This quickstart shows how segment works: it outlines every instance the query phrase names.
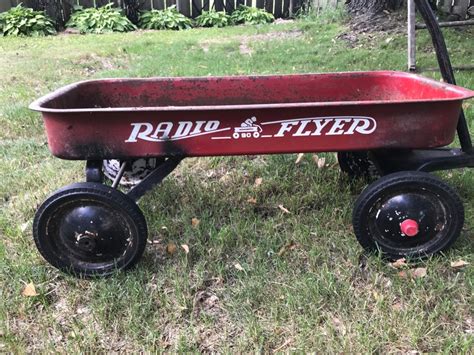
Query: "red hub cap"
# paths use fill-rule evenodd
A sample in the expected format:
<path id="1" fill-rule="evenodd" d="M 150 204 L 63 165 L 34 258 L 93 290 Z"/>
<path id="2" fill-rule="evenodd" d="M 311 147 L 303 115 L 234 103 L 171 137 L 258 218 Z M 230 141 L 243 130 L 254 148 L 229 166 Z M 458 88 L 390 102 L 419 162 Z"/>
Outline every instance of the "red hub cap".
<path id="1" fill-rule="evenodd" d="M 402 233 L 407 236 L 409 237 L 413 237 L 417 235 L 419 231 L 419 227 L 417 222 L 415 220 L 411 219 L 407 219 L 400 223 L 400 228 Z"/>

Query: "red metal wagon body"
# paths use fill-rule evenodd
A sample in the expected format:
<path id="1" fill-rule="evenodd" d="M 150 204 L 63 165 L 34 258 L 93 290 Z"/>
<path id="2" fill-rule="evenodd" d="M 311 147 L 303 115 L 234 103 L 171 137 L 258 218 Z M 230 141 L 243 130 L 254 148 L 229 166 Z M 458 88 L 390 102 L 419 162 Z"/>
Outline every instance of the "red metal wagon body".
<path id="1" fill-rule="evenodd" d="M 168 156 L 204 156 L 306 152 L 370 150 L 384 148 L 430 148 L 443 146 L 453 142 L 462 101 L 474 95 L 473 91 L 403 72 L 382 71 L 295 75 L 132 79 L 107 79 L 80 82 L 58 90 L 34 102 L 30 108 L 42 112 L 50 149 L 55 156 L 66 159 L 117 159 Z"/>
<path id="2" fill-rule="evenodd" d="M 183 78 L 109 79 L 80 82 L 58 90 L 34 102 L 30 107 L 43 115 L 50 151 L 60 158 L 86 160 L 86 182 L 69 185 L 55 192 L 38 208 L 33 224 L 33 236 L 38 249 L 47 261 L 63 271 L 83 276 L 104 276 L 133 266 L 143 253 L 148 235 L 145 217 L 136 203 L 144 194 L 162 181 L 185 157 L 227 155 L 338 151 L 339 167 L 351 177 L 378 179 L 367 186 L 354 203 L 352 222 L 355 237 L 366 250 L 379 252 L 390 258 L 420 258 L 446 250 L 461 234 L 464 218 L 463 204 L 457 192 L 437 177 L 428 173 L 436 170 L 474 167 L 474 150 L 462 104 L 463 100 L 474 97 L 474 91 L 402 72 L 364 72 L 290 75 Z M 456 84 L 443 36 L 428 0 L 415 0 L 416 6 L 430 33 L 444 82 Z M 133 187 L 125 193 L 116 188 L 125 180 L 132 181 Z M 460 148 L 444 147 L 452 142 L 457 131 Z M 110 186 L 104 178 L 104 174 L 113 181 Z"/>
<path id="3" fill-rule="evenodd" d="M 462 203 L 452 188 L 425 172 L 448 168 L 474 166 L 474 155 L 468 150 L 434 149 L 452 143 L 456 132 L 468 132 L 462 126 L 462 100 L 473 97 L 473 91 L 407 73 L 383 71 L 321 74 L 184 78 L 116 79 L 85 81 L 65 87 L 34 102 L 30 108 L 42 112 L 50 149 L 59 158 L 87 160 L 85 183 L 74 184 L 59 190 L 45 201 L 37 212 L 33 226 L 35 241 L 40 252 L 50 263 L 63 270 L 84 276 L 107 275 L 118 269 L 125 269 L 133 265 L 144 251 L 147 235 L 146 221 L 136 202 L 149 190 L 164 179 L 185 157 L 254 154 L 337 151 L 341 169 L 353 175 L 364 175 L 374 167 L 382 177 L 365 189 L 355 204 L 353 215 L 354 232 L 361 245 L 370 250 L 381 250 L 390 257 L 420 257 L 446 249 L 460 234 L 464 218 Z M 139 178 L 133 188 L 125 194 L 116 189 L 122 178 L 135 177 L 133 167 L 141 166 Z M 104 185 L 104 173 L 113 180 L 112 186 Z M 466 135 L 460 141 L 469 147 Z"/>

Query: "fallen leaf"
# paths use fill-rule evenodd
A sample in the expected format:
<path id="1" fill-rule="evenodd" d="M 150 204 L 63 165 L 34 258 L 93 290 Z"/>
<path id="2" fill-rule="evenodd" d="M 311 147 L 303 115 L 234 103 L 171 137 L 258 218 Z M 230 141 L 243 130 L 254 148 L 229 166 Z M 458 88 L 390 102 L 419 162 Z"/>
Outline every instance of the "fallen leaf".
<path id="1" fill-rule="evenodd" d="M 22 295 L 27 297 L 31 297 L 39 295 L 38 294 L 36 291 L 36 289 L 33 283 L 29 283 L 27 284 L 26 284 L 22 292 Z"/>
<path id="2" fill-rule="evenodd" d="M 83 314 L 88 314 L 90 313 L 90 309 L 88 307 L 84 306 L 79 306 L 76 311 L 76 313 L 80 315 Z"/>
<path id="3" fill-rule="evenodd" d="M 273 353 L 277 353 L 291 343 L 293 340 L 294 339 L 290 338 L 286 340 L 283 344 L 279 346 L 271 352 Z"/>
<path id="4" fill-rule="evenodd" d="M 278 256 L 282 256 L 289 251 L 290 251 L 296 248 L 296 244 L 292 241 L 291 242 L 285 245 L 279 250 L 278 255 Z"/>
<path id="5" fill-rule="evenodd" d="M 185 253 L 186 254 L 190 253 L 189 252 L 189 248 L 188 245 L 184 244 L 183 244 L 180 246 L 184 249 Z"/>
<path id="6" fill-rule="evenodd" d="M 167 244 L 166 248 L 166 252 L 171 255 L 175 254 L 175 253 L 177 249 L 176 244 L 175 244 L 171 242 Z"/>
<path id="7" fill-rule="evenodd" d="M 381 280 L 383 287 L 387 289 L 391 287 L 392 285 L 392 281 L 388 278 L 382 276 Z"/>
<path id="8" fill-rule="evenodd" d="M 255 187 L 259 187 L 262 183 L 263 182 L 263 178 L 259 177 L 260 178 L 256 178 L 255 181 L 254 185 Z"/>
<path id="9" fill-rule="evenodd" d="M 238 263 L 234 264 L 234 266 L 237 270 L 242 271 L 244 271 L 243 267 Z"/>
<path id="10" fill-rule="evenodd" d="M 299 164 L 304 156 L 304 153 L 299 153 L 295 162 L 295 164 Z"/>
<path id="11" fill-rule="evenodd" d="M 257 202 L 258 201 L 254 198 L 251 198 L 247 199 L 247 202 L 251 204 L 256 204 Z"/>
<path id="12" fill-rule="evenodd" d="M 407 278 L 407 276 L 408 276 L 406 271 L 400 271 L 399 273 L 398 271 L 398 276 L 402 278 Z"/>
<path id="13" fill-rule="evenodd" d="M 426 276 L 427 274 L 427 269 L 425 268 L 416 268 L 412 270 L 410 270 L 410 272 L 412 277 L 417 278 L 422 278 Z"/>
<path id="14" fill-rule="evenodd" d="M 465 325 L 464 332 L 467 334 L 474 334 L 474 319 L 472 317 L 468 317 L 465 321 Z M 1 337 L 1 333 L 0 335 Z"/>
<path id="15" fill-rule="evenodd" d="M 231 175 L 228 173 L 226 173 L 226 174 L 220 177 L 219 180 L 220 182 L 224 182 L 224 183 L 230 180 L 231 179 Z"/>
<path id="16" fill-rule="evenodd" d="M 392 309 L 396 311 L 401 311 L 403 308 L 403 304 L 400 302 L 396 302 L 392 304 Z"/>
<path id="17" fill-rule="evenodd" d="M 317 164 L 318 168 L 320 168 L 320 169 L 324 167 L 325 165 L 326 160 L 323 156 L 323 158 L 318 159 Z"/>
<path id="18" fill-rule="evenodd" d="M 335 317 L 332 320 L 334 326 L 337 331 L 343 335 L 347 334 L 346 333 L 346 329 L 344 325 L 341 320 Z"/>
<path id="19" fill-rule="evenodd" d="M 323 158 L 319 158 L 317 154 L 314 154 L 313 157 L 314 162 L 317 164 L 318 168 L 323 168 L 325 166 L 326 158 L 322 157 Z"/>
<path id="20" fill-rule="evenodd" d="M 29 226 L 29 222 L 26 222 L 22 224 L 21 227 L 21 232 L 23 233 L 27 230 Z"/>
<path id="21" fill-rule="evenodd" d="M 451 262 L 451 267 L 455 269 L 460 269 L 468 265 L 469 265 L 469 263 L 463 260 L 457 260 L 459 261 Z"/>
<path id="22" fill-rule="evenodd" d="M 278 205 L 278 208 L 283 211 L 283 212 L 288 214 L 291 213 L 291 212 L 282 205 L 280 205 L 282 204 Z"/>
<path id="23" fill-rule="evenodd" d="M 192 226 L 195 227 L 196 227 L 200 224 L 200 220 L 199 219 L 194 217 L 193 219 L 192 217 L 191 223 L 192 221 Z"/>
<path id="24" fill-rule="evenodd" d="M 372 294 L 375 300 L 378 301 L 379 301 L 383 299 L 383 295 L 382 297 L 378 292 L 374 290 L 373 292 L 372 290 Z"/>
<path id="25" fill-rule="evenodd" d="M 394 262 L 390 263 L 390 266 L 396 269 L 398 269 L 407 266 L 405 258 L 401 258 L 399 259 L 398 259 Z"/>

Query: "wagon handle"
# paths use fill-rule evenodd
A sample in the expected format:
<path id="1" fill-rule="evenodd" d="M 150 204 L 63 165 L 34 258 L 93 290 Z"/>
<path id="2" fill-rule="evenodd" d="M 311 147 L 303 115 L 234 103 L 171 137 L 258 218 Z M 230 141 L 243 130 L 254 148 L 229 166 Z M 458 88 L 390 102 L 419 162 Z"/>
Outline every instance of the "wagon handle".
<path id="1" fill-rule="evenodd" d="M 450 84 L 456 84 L 456 82 L 448 51 L 446 45 L 443 34 L 434 13 L 427 0 L 414 0 L 417 8 L 425 23 L 430 34 L 435 50 L 441 74 L 444 81 Z M 462 150 L 467 153 L 472 153 L 473 147 L 463 109 L 461 108 L 457 126 L 457 130 Z"/>

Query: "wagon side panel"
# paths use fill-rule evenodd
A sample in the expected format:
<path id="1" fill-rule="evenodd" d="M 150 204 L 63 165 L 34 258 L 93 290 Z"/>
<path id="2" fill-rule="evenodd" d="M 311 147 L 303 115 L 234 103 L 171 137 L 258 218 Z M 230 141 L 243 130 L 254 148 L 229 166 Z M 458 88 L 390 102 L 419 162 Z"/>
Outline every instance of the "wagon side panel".
<path id="1" fill-rule="evenodd" d="M 93 159 L 162 156 L 199 156 L 338 151 L 386 148 L 432 148 L 446 145 L 453 142 L 457 120 L 461 105 L 460 101 L 424 103 L 362 104 L 357 105 L 304 107 L 298 106 L 279 108 L 248 108 L 213 110 L 153 111 L 112 112 L 108 111 L 95 112 L 51 113 L 45 114 L 45 123 L 50 149 L 54 155 L 67 159 Z"/>

